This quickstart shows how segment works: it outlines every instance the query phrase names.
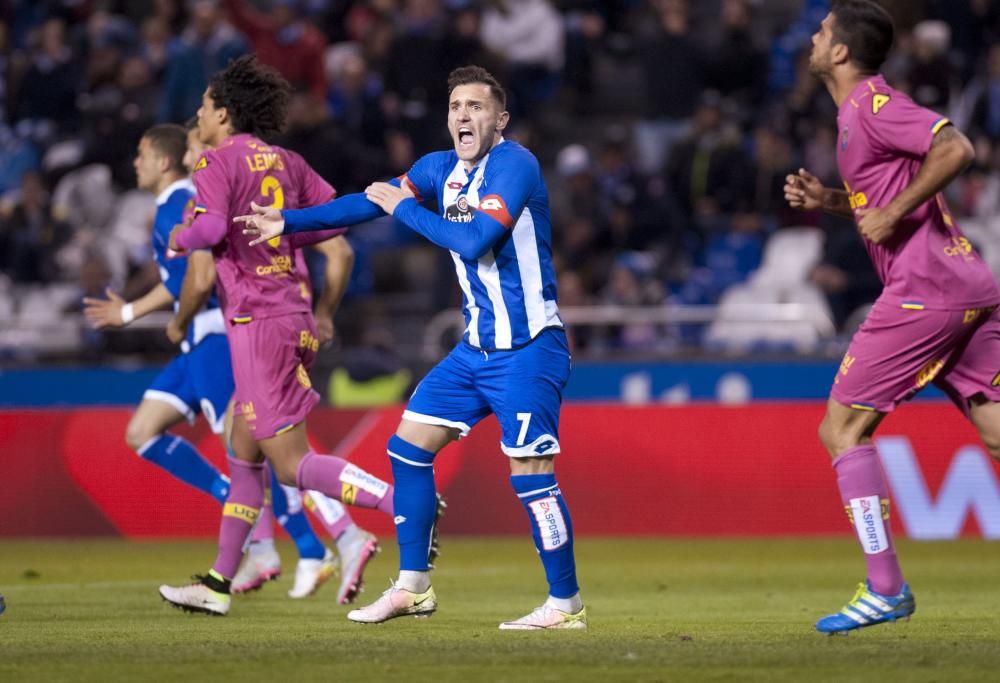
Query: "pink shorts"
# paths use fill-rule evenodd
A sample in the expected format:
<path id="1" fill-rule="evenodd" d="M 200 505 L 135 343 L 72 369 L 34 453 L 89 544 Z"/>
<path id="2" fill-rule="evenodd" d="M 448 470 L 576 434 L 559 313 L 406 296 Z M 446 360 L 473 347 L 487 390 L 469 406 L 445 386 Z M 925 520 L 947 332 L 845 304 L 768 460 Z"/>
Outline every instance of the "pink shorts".
<path id="1" fill-rule="evenodd" d="M 831 397 L 842 404 L 857 409 L 890 412 L 931 382 L 943 390 L 968 415 L 968 399 L 980 393 L 990 401 L 1000 401 L 1000 310 L 994 307 L 952 311 L 930 310 L 910 310 L 877 302 L 853 338 L 834 381 Z"/>
<path id="2" fill-rule="evenodd" d="M 308 372 L 315 359 L 319 344 L 314 320 L 311 314 L 299 313 L 232 325 L 228 333 L 235 381 L 235 413 L 243 416 L 256 440 L 267 439 L 290 429 L 303 420 L 319 400 L 319 394 L 312 388 Z"/>

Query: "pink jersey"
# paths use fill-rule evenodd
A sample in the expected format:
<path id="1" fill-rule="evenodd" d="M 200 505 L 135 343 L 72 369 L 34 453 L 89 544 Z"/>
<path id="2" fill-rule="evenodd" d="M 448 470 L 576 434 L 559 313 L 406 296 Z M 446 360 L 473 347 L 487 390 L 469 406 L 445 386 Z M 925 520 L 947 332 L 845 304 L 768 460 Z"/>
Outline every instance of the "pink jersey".
<path id="1" fill-rule="evenodd" d="M 918 207 L 901 221 L 894 236 L 885 243 L 875 244 L 865 239 L 865 245 L 884 285 L 880 301 L 901 308 L 952 310 L 986 307 L 1000 302 L 1000 291 L 990 270 L 963 235 L 949 212 L 943 194 L 939 194 Z M 919 171 L 936 133 L 949 122 L 947 118 L 917 105 L 906 95 L 888 86 L 882 76 L 878 75 L 862 81 L 841 105 L 838 115 L 839 142 L 837 152 L 838 165 L 854 210 L 870 207 L 885 207 L 913 181 Z"/>
<path id="2" fill-rule="evenodd" d="M 244 224 L 231 221 L 234 216 L 251 213 L 250 202 L 282 208 L 301 208 L 327 202 L 335 196 L 334 190 L 296 153 L 267 144 L 248 134 L 240 134 L 229 138 L 216 148 L 205 152 L 195 166 L 193 177 L 197 192 L 196 217 L 191 229 L 177 239 L 185 248 L 213 247 L 218 275 L 220 302 L 226 319 L 230 324 L 290 314 L 311 312 L 311 295 L 306 284 L 309 275 L 304 271 L 304 263 L 295 253 L 297 247 L 332 237 L 343 229 L 303 235 L 307 239 L 297 239 L 297 235 L 278 237 L 264 245 L 252 247 L 243 232 Z"/>

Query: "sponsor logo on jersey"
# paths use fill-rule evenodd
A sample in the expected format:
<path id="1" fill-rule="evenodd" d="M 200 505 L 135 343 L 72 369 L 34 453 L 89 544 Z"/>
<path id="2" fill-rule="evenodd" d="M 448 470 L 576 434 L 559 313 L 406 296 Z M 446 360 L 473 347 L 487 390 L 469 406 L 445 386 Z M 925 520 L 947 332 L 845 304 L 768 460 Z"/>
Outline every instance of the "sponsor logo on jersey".
<path id="1" fill-rule="evenodd" d="M 196 172 L 203 169 L 207 167 L 208 163 L 207 157 L 201 156 L 193 168 L 192 172 Z"/>
<path id="2" fill-rule="evenodd" d="M 547 440 L 542 442 L 535 446 L 534 452 L 540 455 L 545 453 L 555 447 L 555 442 L 551 440 Z"/>
<path id="3" fill-rule="evenodd" d="M 964 237 L 951 237 L 951 245 L 944 247 L 944 252 L 946 256 L 951 256 L 964 255 L 972 253 L 973 249 L 971 244 L 967 238 L 963 236 Z"/>
<path id="4" fill-rule="evenodd" d="M 347 483 L 342 483 L 342 489 L 341 502 L 347 505 L 354 505 L 356 502 L 358 491 L 357 487 Z"/>
<path id="5" fill-rule="evenodd" d="M 319 347 L 319 341 L 309 330 L 302 330 L 300 333 L 299 344 L 300 348 L 308 349 L 314 352 L 318 351 Z"/>
<path id="6" fill-rule="evenodd" d="M 286 255 L 271 256 L 270 265 L 261 265 L 257 266 L 255 271 L 258 276 L 268 276 L 291 272 L 293 268 L 293 262 L 291 257 Z"/>
<path id="7" fill-rule="evenodd" d="M 463 195 L 458 197 L 455 203 L 447 207 L 445 214 L 445 218 L 451 222 L 466 223 L 471 222 L 476 213 L 476 209 L 470 205 L 466 196 Z"/>
<path id="8" fill-rule="evenodd" d="M 447 184 L 447 188 L 451 189 L 462 190 L 463 184 L 457 181 L 450 181 Z"/>

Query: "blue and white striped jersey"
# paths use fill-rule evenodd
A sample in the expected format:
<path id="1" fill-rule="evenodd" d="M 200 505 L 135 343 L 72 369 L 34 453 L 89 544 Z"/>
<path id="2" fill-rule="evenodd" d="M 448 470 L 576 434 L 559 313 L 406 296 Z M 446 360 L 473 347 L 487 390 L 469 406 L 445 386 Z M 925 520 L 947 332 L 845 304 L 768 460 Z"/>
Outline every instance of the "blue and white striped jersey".
<path id="1" fill-rule="evenodd" d="M 444 218 L 456 224 L 454 230 L 460 230 L 480 212 L 507 228 L 485 253 L 475 259 L 451 250 L 463 296 L 466 331 L 463 339 L 471 346 L 486 350 L 513 349 L 529 343 L 544 329 L 563 325 L 558 313 L 556 275 L 552 260 L 550 211 L 548 194 L 537 159 L 524 147 L 514 142 L 503 140 L 469 173 L 453 150 L 428 154 L 417 161 L 406 176 L 411 188 L 420 199 L 436 196 Z"/>
<path id="2" fill-rule="evenodd" d="M 168 257 L 169 236 L 175 225 L 183 222 L 186 210 L 193 210 L 195 191 L 193 183 L 188 179 L 182 179 L 173 183 L 162 191 L 156 198 L 156 210 L 152 235 L 152 242 L 154 257 L 157 263 L 162 281 L 173 297 L 177 309 L 187 265 L 187 257 L 182 255 L 174 257 Z M 224 320 L 214 291 L 206 303 L 205 309 L 197 314 L 189 328 L 186 343 L 181 346 L 185 351 L 198 343 L 208 334 L 225 334 Z"/>

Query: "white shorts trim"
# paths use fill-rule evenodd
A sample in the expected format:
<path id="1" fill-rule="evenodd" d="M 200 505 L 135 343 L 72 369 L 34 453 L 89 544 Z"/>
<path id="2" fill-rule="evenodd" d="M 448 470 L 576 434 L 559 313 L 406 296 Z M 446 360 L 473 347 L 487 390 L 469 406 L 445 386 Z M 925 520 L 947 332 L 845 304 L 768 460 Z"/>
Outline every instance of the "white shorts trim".
<path id="1" fill-rule="evenodd" d="M 437 426 L 443 426 L 460 430 L 460 438 L 466 436 L 472 428 L 467 423 L 452 421 L 432 416 L 416 413 L 408 410 L 404 410 L 403 419 L 418 423 Z"/>
<path id="2" fill-rule="evenodd" d="M 222 415 L 216 415 L 214 406 L 209 399 L 203 398 L 200 402 L 202 413 L 209 425 L 213 433 L 220 434 L 224 433 L 225 423 L 225 409 Z"/>
<path id="3" fill-rule="evenodd" d="M 190 424 L 194 423 L 196 415 L 192 409 L 182 400 L 177 396 L 164 391 L 149 389 L 144 392 L 143 399 L 155 400 L 169 404 L 185 417 Z"/>
<path id="4" fill-rule="evenodd" d="M 387 450 L 388 455 L 392 458 L 394 458 L 409 465 L 419 467 L 433 467 L 433 463 L 425 463 L 405 458 L 391 451 Z"/>
<path id="5" fill-rule="evenodd" d="M 550 434 L 543 434 L 530 443 L 522 446 L 515 447 L 507 446 L 501 441 L 500 446 L 505 455 L 514 458 L 539 457 L 557 454 L 561 452 L 560 446 L 558 440 Z M 554 445 L 545 449 L 541 452 L 537 452 L 536 449 L 547 440 Z"/>

